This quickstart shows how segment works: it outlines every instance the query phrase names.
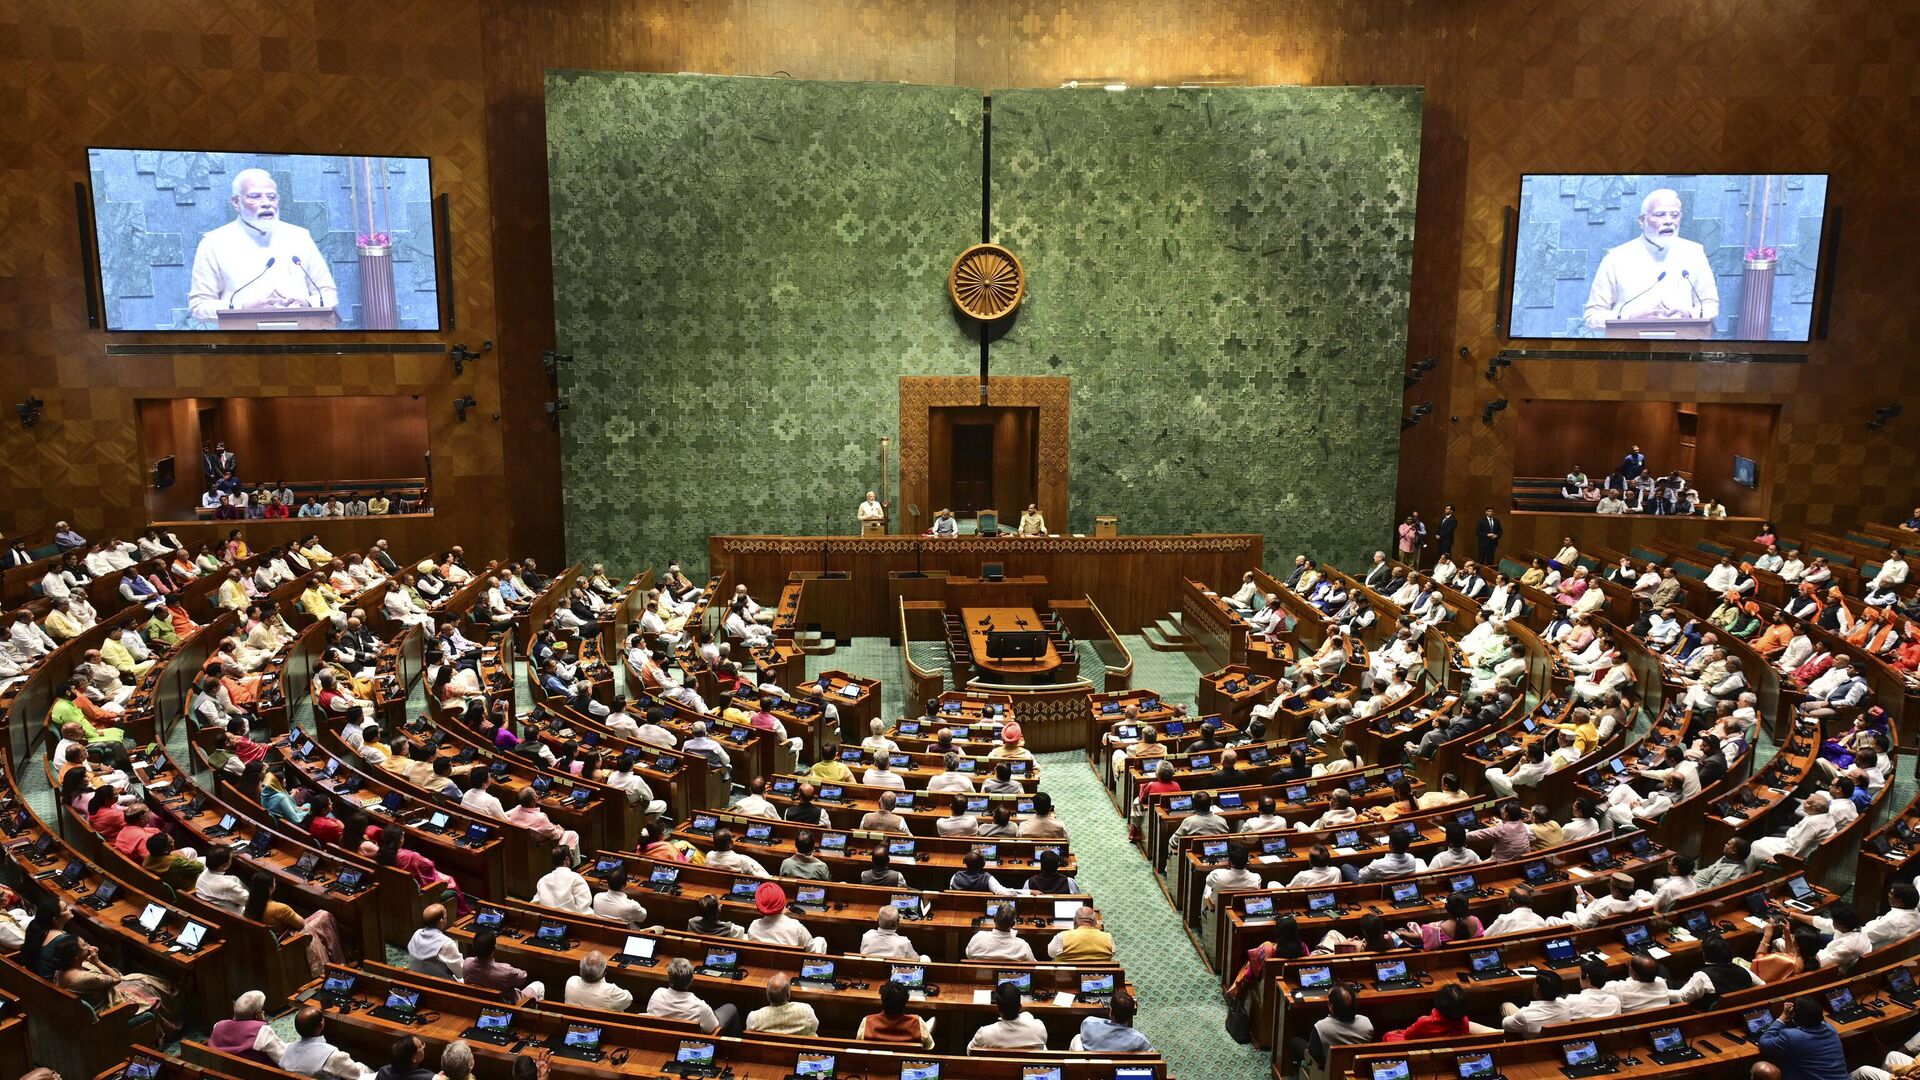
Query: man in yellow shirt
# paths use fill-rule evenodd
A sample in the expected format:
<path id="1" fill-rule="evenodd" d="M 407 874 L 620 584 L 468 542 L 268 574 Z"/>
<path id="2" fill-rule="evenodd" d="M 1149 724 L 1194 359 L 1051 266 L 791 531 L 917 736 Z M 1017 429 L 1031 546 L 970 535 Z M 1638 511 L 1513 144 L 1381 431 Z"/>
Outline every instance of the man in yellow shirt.
<path id="1" fill-rule="evenodd" d="M 830 753 L 814 763 L 810 770 L 810 774 L 815 780 L 828 783 L 848 784 L 853 782 L 853 774 L 846 764 L 840 761 L 834 753 Z"/>
<path id="2" fill-rule="evenodd" d="M 1596 724 L 1587 708 L 1576 708 L 1572 712 L 1567 723 L 1546 723 L 1546 727 L 1571 733 L 1574 738 L 1576 757 L 1583 757 L 1589 753 L 1597 746 L 1599 739 Z"/>
<path id="3" fill-rule="evenodd" d="M 155 660 L 138 661 L 117 636 L 110 635 L 101 642 L 100 649 L 101 658 L 108 664 L 120 672 L 130 681 L 136 682 L 148 672 L 155 664 Z"/>
<path id="4" fill-rule="evenodd" d="M 300 600 L 303 610 L 317 619 L 328 619 L 338 626 L 345 626 L 346 618 L 337 605 L 344 603 L 344 598 L 323 579 L 316 576 L 302 594 Z"/>
<path id="5" fill-rule="evenodd" d="M 230 569 L 224 582 L 218 587 L 217 604 L 225 610 L 244 611 L 250 602 L 239 569 Z"/>
<path id="6" fill-rule="evenodd" d="M 1092 907 L 1082 906 L 1075 914 L 1074 927 L 1054 937 L 1046 949 L 1050 957 L 1064 963 L 1111 963 L 1115 954 L 1113 937 L 1101 928 L 1098 914 Z"/>
<path id="7" fill-rule="evenodd" d="M 389 513 L 390 507 L 390 501 L 383 490 L 376 493 L 374 497 L 368 500 L 367 506 L 369 515 L 384 515 Z"/>

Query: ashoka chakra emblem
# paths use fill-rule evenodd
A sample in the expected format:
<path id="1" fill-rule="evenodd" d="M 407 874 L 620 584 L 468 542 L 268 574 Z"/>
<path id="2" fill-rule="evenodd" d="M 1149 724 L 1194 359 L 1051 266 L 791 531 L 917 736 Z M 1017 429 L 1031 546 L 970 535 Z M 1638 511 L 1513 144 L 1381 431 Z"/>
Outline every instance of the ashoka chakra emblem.
<path id="1" fill-rule="evenodd" d="M 1024 271 L 1018 259 L 1010 250 L 995 244 L 979 244 L 965 250 L 955 261 L 949 276 L 949 291 L 954 303 L 967 314 L 982 320 L 993 320 L 1007 315 L 1021 302 L 1025 287 Z"/>

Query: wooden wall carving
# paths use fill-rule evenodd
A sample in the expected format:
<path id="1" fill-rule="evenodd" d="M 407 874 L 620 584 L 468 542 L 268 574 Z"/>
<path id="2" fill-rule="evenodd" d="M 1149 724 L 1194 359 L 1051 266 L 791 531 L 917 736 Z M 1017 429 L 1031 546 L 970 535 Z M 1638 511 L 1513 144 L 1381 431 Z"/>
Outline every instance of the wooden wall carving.
<path id="1" fill-rule="evenodd" d="M 1067 518 L 1068 499 L 1070 380 L 1063 377 L 994 377 L 989 380 L 987 405 L 1038 409 L 1037 486 L 1036 503 L 1052 527 L 1062 529 Z M 900 382 L 899 427 L 899 497 L 893 513 L 894 523 L 905 532 L 915 528 L 905 509 L 909 503 L 922 507 L 921 529 L 929 527 L 937 508 L 928 504 L 928 418 L 930 408 L 980 405 L 978 378 L 966 377 L 901 377 Z M 1019 515 L 1024 507 L 1000 507 L 1006 529 L 1017 528 Z"/>

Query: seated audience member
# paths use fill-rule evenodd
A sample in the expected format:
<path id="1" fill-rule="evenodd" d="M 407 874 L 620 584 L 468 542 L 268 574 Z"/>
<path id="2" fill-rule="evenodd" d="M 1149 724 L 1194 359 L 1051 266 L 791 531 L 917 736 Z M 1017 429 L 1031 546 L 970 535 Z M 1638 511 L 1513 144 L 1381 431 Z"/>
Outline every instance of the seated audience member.
<path id="1" fill-rule="evenodd" d="M 1623 1014 L 1663 1007 L 1669 1003 L 1672 995 L 1660 973 L 1659 961 L 1647 954 L 1636 954 L 1629 960 L 1629 973 L 1627 978 L 1613 980 L 1603 985 L 1602 990 L 1618 999 Z"/>
<path id="2" fill-rule="evenodd" d="M 768 977 L 765 989 L 768 1005 L 748 1014 L 745 1024 L 746 1031 L 812 1037 L 818 1033 L 819 1021 L 812 1006 L 805 1003 L 794 1002 L 791 998 L 791 977 L 783 972 L 776 972 Z"/>
<path id="3" fill-rule="evenodd" d="M 999 1019 L 977 1030 L 967 1046 L 968 1053 L 982 1049 L 997 1050 L 1046 1050 L 1046 1027 L 1030 1013 L 1022 1010 L 1023 1000 L 1019 987 L 1011 983 L 1000 983 L 995 988 L 992 995 Z"/>
<path id="4" fill-rule="evenodd" d="M 911 994 L 903 984 L 889 980 L 881 985 L 879 992 L 880 1012 L 869 1014 L 862 1018 L 855 1035 L 858 1041 L 917 1046 L 924 1050 L 933 1049 L 934 1018 L 924 1018 L 907 1012 Z"/>
<path id="5" fill-rule="evenodd" d="M 1551 970 L 1543 969 L 1535 971 L 1530 1001 L 1522 1006 L 1510 1002 L 1501 1004 L 1502 1027 L 1508 1035 L 1517 1038 L 1532 1038 L 1538 1036 L 1543 1027 L 1569 1021 L 1569 1009 L 1564 999 L 1564 982 L 1559 974 Z"/>
<path id="6" fill-rule="evenodd" d="M 1102 928 L 1100 917 L 1093 907 L 1083 905 L 1075 914 L 1074 927 L 1057 935 L 1049 942 L 1047 950 L 1050 959 L 1065 963 L 1112 963 L 1115 953 L 1113 936 Z"/>
<path id="7" fill-rule="evenodd" d="M 908 938 L 898 932 L 901 916 L 899 908 L 889 904 L 878 908 L 875 927 L 864 932 L 858 951 L 861 955 L 890 957 L 910 961 L 927 962 L 929 958 L 921 953 Z"/>
<path id="8" fill-rule="evenodd" d="M 326 1015 L 321 1009 L 309 1005 L 299 1009 L 294 1018 L 294 1030 L 299 1037 L 285 1048 L 279 1061 L 279 1067 L 288 1072 L 321 1080 L 369 1080 L 374 1072 L 331 1043 L 326 1037 Z"/>
<path id="9" fill-rule="evenodd" d="M 1077 1049 L 1092 1052 L 1121 1053 L 1154 1053 L 1151 1042 L 1132 1026 L 1137 1006 L 1131 994 L 1123 989 L 1117 989 L 1109 999 L 1104 1015 L 1084 1018 L 1074 1042 Z"/>
<path id="10" fill-rule="evenodd" d="M 1457 1038 L 1472 1034 L 1496 1034 L 1499 1030 L 1474 1023 L 1468 1017 L 1468 999 L 1465 991 L 1458 983 L 1446 983 L 1438 989 L 1430 1012 L 1418 1018 L 1407 1027 L 1386 1032 L 1382 1037 L 1382 1041 L 1395 1042 L 1442 1038 Z"/>
<path id="11" fill-rule="evenodd" d="M 1793 1080 L 1843 1080 L 1850 1074 L 1839 1034 L 1825 1019 L 1825 1007 L 1819 994 L 1807 993 L 1793 999 L 1775 1019 L 1756 1036 L 1755 1045 L 1765 1061 L 1779 1068 L 1781 1076 Z"/>
<path id="12" fill-rule="evenodd" d="M 631 992 L 607 980 L 607 959 L 603 953 L 596 949 L 590 951 L 580 960 L 578 974 L 568 977 L 563 997 L 566 1004 L 624 1012 L 631 1007 L 633 1000 Z"/>
<path id="13" fill-rule="evenodd" d="M 474 933 L 471 945 L 472 954 L 465 958 L 460 969 L 461 979 L 470 986 L 499 993 L 512 993 L 518 1003 L 543 1000 L 545 984 L 531 978 L 530 973 L 497 959 L 497 935 L 491 928 L 481 928 Z"/>
<path id="14" fill-rule="evenodd" d="M 667 985 L 653 991 L 644 1010 L 646 1015 L 689 1022 L 705 1033 L 737 1035 L 744 1028 L 736 1004 L 726 1003 L 716 1008 L 711 1007 L 692 991 L 694 972 L 691 962 L 683 957 L 674 957 L 667 965 Z"/>
<path id="15" fill-rule="evenodd" d="M 1033 963 L 1035 958 L 1031 946 L 1016 933 L 1017 917 L 1014 904 L 1001 904 L 993 916 L 993 927 L 975 932 L 965 948 L 965 957 L 969 962 L 986 961 Z"/>
<path id="16" fill-rule="evenodd" d="M 1076 880 L 1060 871 L 1061 857 L 1057 850 L 1048 848 L 1041 851 L 1038 860 L 1039 872 L 1028 877 L 1024 886 L 1027 892 L 1037 894 L 1071 894 L 1079 892 Z"/>
<path id="17" fill-rule="evenodd" d="M 816 953 L 824 953 L 827 944 L 825 939 L 813 936 L 799 921 L 785 914 L 788 900 L 784 889 L 779 883 L 768 881 L 762 883 L 755 895 L 755 904 L 760 916 L 747 927 L 746 936 L 749 940 L 801 949 Z"/>
<path id="18" fill-rule="evenodd" d="M 831 871 L 826 863 L 815 856 L 816 840 L 811 830 L 802 830 L 794 836 L 795 853 L 783 861 L 779 869 L 779 876 L 809 880 L 831 881 Z"/>
<path id="19" fill-rule="evenodd" d="M 208 1045 L 214 1050 L 270 1066 L 279 1066 L 287 1046 L 265 1018 L 266 995 L 259 990 L 249 990 L 234 1000 L 232 1016 L 214 1024 L 209 1034 Z"/>

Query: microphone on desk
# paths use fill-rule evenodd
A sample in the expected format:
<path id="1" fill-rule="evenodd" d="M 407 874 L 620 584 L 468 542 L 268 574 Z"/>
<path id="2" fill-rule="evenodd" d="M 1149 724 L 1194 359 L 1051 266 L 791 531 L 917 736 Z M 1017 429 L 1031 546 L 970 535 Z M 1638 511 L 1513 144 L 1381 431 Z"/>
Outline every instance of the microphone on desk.
<path id="1" fill-rule="evenodd" d="M 1654 282 L 1627 300 L 1620 303 L 1615 309 L 1616 317 L 1621 317 L 1626 306 L 1650 292 L 1664 281 L 1668 271 L 1663 270 L 1656 278 Z"/>
<path id="2" fill-rule="evenodd" d="M 277 258 L 269 257 L 261 271 L 255 277 L 234 290 L 230 297 L 229 310 L 233 310 L 236 306 L 238 297 L 243 290 L 255 283 L 267 274 L 275 264 Z"/>

